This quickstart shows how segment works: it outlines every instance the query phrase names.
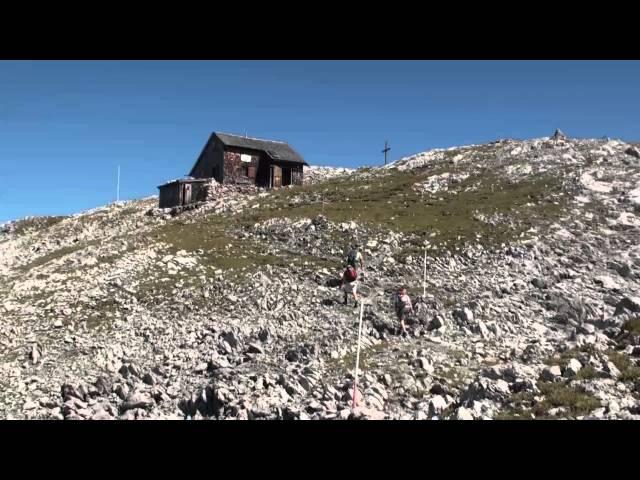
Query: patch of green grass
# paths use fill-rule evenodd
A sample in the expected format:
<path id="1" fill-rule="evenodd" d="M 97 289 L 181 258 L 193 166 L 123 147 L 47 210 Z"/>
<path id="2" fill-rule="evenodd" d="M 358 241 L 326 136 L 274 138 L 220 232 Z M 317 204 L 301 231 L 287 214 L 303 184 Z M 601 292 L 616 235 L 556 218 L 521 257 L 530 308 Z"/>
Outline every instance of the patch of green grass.
<path id="1" fill-rule="evenodd" d="M 595 349 L 590 345 L 585 345 L 581 347 L 569 349 L 563 352 L 558 356 L 551 357 L 544 360 L 544 363 L 549 366 L 559 366 L 563 369 L 567 366 L 568 362 L 572 359 L 578 359 L 579 355 L 584 353 L 588 353 L 595 354 Z"/>
<path id="2" fill-rule="evenodd" d="M 534 398 L 534 394 L 530 392 L 520 392 L 513 394 L 510 400 L 510 401 L 517 405 L 521 405 L 526 403 L 528 402 L 532 402 Z"/>
<path id="3" fill-rule="evenodd" d="M 634 335 L 640 335 L 640 317 L 636 317 L 629 320 L 622 326 L 623 330 L 627 331 L 633 334 Z"/>
<path id="4" fill-rule="evenodd" d="M 443 370 L 438 370 L 435 372 L 435 376 L 443 380 L 449 385 L 456 388 L 462 388 L 465 384 L 465 377 L 463 373 L 459 369 L 453 368 Z"/>
<path id="5" fill-rule="evenodd" d="M 398 231 L 413 237 L 405 247 L 403 255 L 422 253 L 422 243 L 430 233 L 436 232 L 438 236 L 431 243 L 446 244 L 450 247 L 476 239 L 476 234 L 480 234 L 482 243 L 493 244 L 511 240 L 529 228 L 542 222 L 557 219 L 562 210 L 563 202 L 561 180 L 557 177 L 541 177 L 527 182 L 511 183 L 492 172 L 487 171 L 471 176 L 456 186 L 456 194 L 440 193 L 433 196 L 416 192 L 412 186 L 434 174 L 454 170 L 452 167 L 427 171 L 420 169 L 401 172 L 393 171 L 366 179 L 343 178 L 328 182 L 275 192 L 270 197 L 257 201 L 263 205 L 269 204 L 271 208 L 248 209 L 238 217 L 238 222 L 249 225 L 282 215 L 286 207 L 286 215 L 292 218 L 313 217 L 321 213 L 334 222 L 351 221 Z M 476 212 L 488 214 L 503 213 L 519 219 L 516 228 L 505 225 L 491 226 L 473 219 Z M 295 197 L 302 198 L 303 194 L 312 199 L 294 203 L 290 201 Z M 526 206 L 533 198 L 539 199 L 534 206 Z M 475 187 L 470 191 L 465 191 L 468 187 Z"/>
<path id="6" fill-rule="evenodd" d="M 45 216 L 43 217 L 36 217 L 16 222 L 14 228 L 15 234 L 21 235 L 33 231 L 40 231 L 45 230 L 67 218 L 66 216 Z"/>
<path id="7" fill-rule="evenodd" d="M 586 393 L 575 387 L 570 386 L 566 383 L 562 382 L 539 382 L 538 387 L 544 396 L 543 400 L 535 405 L 533 410 L 536 417 L 544 415 L 552 408 L 563 407 L 568 410 L 568 414 L 574 417 L 588 414 L 590 412 L 601 406 L 600 401 L 596 398 Z"/>
<path id="8" fill-rule="evenodd" d="M 52 251 L 35 259 L 35 260 L 18 268 L 19 271 L 26 272 L 34 268 L 36 268 L 85 248 L 88 246 L 97 244 L 100 240 L 94 240 L 89 242 L 79 243 L 60 248 Z"/>
<path id="9" fill-rule="evenodd" d="M 152 231 L 148 238 L 149 242 L 160 242 L 168 245 L 167 253 L 174 255 L 183 250 L 190 254 L 195 254 L 198 260 L 198 268 L 194 269 L 182 267 L 177 274 L 169 275 L 163 266 L 152 263 L 150 268 L 140 274 L 134 283 L 137 300 L 143 304 L 154 304 L 170 302 L 172 297 L 188 290 L 198 292 L 189 300 L 195 309 L 205 308 L 214 301 L 214 297 L 205 298 L 202 294 L 202 276 L 208 279 L 214 278 L 218 270 L 233 272 L 230 278 L 233 283 L 240 283 L 249 275 L 267 265 L 274 267 L 291 268 L 292 265 L 299 270 L 321 268 L 333 265 L 328 260 L 281 248 L 273 248 L 252 238 L 243 238 L 243 233 L 239 228 L 236 220 L 218 215 L 200 218 L 196 221 L 180 220 L 169 222 Z"/>
<path id="10" fill-rule="evenodd" d="M 533 393 L 528 392 L 520 392 L 512 395 L 509 400 L 507 406 L 493 417 L 496 420 L 528 420 L 532 419 L 532 413 L 531 409 L 535 402 Z"/>
<path id="11" fill-rule="evenodd" d="M 495 416 L 494 419 L 510 420 L 517 419 L 531 419 L 531 413 L 537 419 L 550 419 L 557 418 L 547 414 L 550 409 L 562 407 L 567 410 L 566 415 L 573 417 L 585 415 L 601 406 L 600 400 L 565 382 L 538 382 L 538 387 L 543 398 L 540 402 L 536 402 L 534 393 L 528 392 L 523 392 L 512 395 L 506 408 Z"/>
<path id="12" fill-rule="evenodd" d="M 619 380 L 624 382 L 629 381 L 633 382 L 640 379 L 640 367 L 635 365 L 627 355 L 619 352 L 612 351 L 608 351 L 607 355 L 611 361 L 621 373 Z"/>
<path id="13" fill-rule="evenodd" d="M 544 360 L 544 363 L 549 366 L 560 366 L 562 370 L 565 368 L 571 359 L 576 359 L 581 352 L 578 348 L 572 348 L 574 349 L 567 350 L 563 352 L 558 356 L 551 357 Z"/>
<path id="14" fill-rule="evenodd" d="M 174 254 L 181 249 L 191 253 L 202 249 L 201 261 L 204 265 L 225 270 L 231 269 L 238 270 L 253 271 L 262 266 L 267 265 L 287 267 L 293 264 L 301 268 L 306 261 L 308 265 L 321 268 L 333 265 L 327 260 L 282 249 L 275 252 L 266 250 L 266 246 L 252 239 L 242 239 L 235 227 L 235 223 L 227 219 L 217 217 L 196 223 L 173 222 L 165 224 L 156 232 L 157 240 L 170 244 L 170 253 Z"/>
<path id="15" fill-rule="evenodd" d="M 594 367 L 587 365 L 580 369 L 577 374 L 575 378 L 579 380 L 588 380 L 600 377 Z"/>

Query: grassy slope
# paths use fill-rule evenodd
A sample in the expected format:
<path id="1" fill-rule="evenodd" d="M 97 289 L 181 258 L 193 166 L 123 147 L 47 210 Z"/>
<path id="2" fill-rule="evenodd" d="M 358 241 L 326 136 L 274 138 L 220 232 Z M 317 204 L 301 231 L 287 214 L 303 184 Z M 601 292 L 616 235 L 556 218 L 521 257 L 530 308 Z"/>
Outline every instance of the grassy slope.
<path id="1" fill-rule="evenodd" d="M 539 177 L 513 184 L 489 170 L 480 171 L 453 187 L 457 193 L 439 192 L 435 194 L 422 194 L 413 188 L 414 184 L 436 174 L 456 170 L 456 166 L 446 165 L 403 172 L 392 170 L 380 175 L 370 175 L 364 178 L 354 175 L 312 185 L 284 189 L 255 200 L 250 207 L 260 202 L 260 208 L 250 208 L 233 217 L 213 215 L 198 218 L 195 222 L 178 218 L 157 227 L 145 238 L 136 239 L 133 243 L 138 247 L 157 240 L 169 244 L 171 251 L 185 250 L 190 253 L 203 249 L 206 266 L 222 269 L 254 269 L 266 264 L 279 265 L 309 263 L 326 266 L 326 259 L 302 257 L 295 252 L 269 250 L 266 245 L 241 238 L 242 229 L 271 218 L 286 216 L 295 219 L 323 214 L 332 222 L 354 221 L 377 229 L 390 229 L 407 235 L 403 247 L 406 254 L 417 252 L 425 239 L 450 250 L 472 240 L 490 246 L 514 240 L 531 228 L 557 219 L 562 212 L 563 202 L 559 177 Z M 98 213 L 81 217 L 74 222 L 74 230 L 93 225 L 116 226 L 120 220 L 134 212 L 136 208 L 126 208 L 110 216 Z M 96 244 L 96 241 L 82 241 L 49 252 L 21 268 L 23 272 Z M 58 231 L 53 227 L 61 219 L 29 220 L 29 227 L 37 229 L 54 239 Z M 476 213 L 508 215 L 510 222 L 493 226 L 473 219 Z"/>
<path id="2" fill-rule="evenodd" d="M 143 235 L 136 236 L 136 229 L 117 235 L 112 241 L 127 240 L 127 252 L 158 242 L 168 245 L 168 253 L 176 253 L 180 250 L 199 253 L 205 276 L 185 274 L 184 287 L 201 288 L 201 279 L 213 275 L 216 270 L 233 270 L 237 277 L 266 265 L 283 266 L 293 264 L 307 268 L 335 267 L 328 257 L 314 257 L 242 237 L 243 231 L 258 222 L 277 217 L 311 218 L 323 213 L 332 222 L 354 221 L 372 227 L 373 231 L 389 229 L 406 234 L 402 247 L 406 255 L 418 251 L 424 239 L 428 238 L 435 244 L 450 249 L 463 243 L 476 240 L 488 247 L 515 239 L 532 227 L 557 219 L 562 212 L 563 202 L 559 177 L 539 177 L 512 184 L 492 170 L 479 169 L 460 184 L 451 187 L 458 193 L 439 192 L 435 194 L 420 194 L 412 185 L 438 173 L 457 170 L 455 166 L 448 164 L 402 172 L 392 170 L 380 175 L 353 175 L 318 184 L 278 190 L 253 201 L 251 206 L 260 202 L 260 208 L 248 208 L 238 215 L 226 216 L 210 214 L 193 218 L 181 217 L 159 224 Z M 99 212 L 78 218 L 71 223 L 72 235 L 92 226 L 99 226 L 113 232 L 127 215 L 135 214 L 137 208 L 127 207 L 109 215 Z M 37 274 L 40 267 L 51 261 L 95 246 L 96 241 L 87 239 L 48 252 L 20 270 Z M 171 282 L 158 282 L 165 273 L 152 271 L 138 283 L 139 300 L 153 302 L 153 297 L 165 293 L 167 288 L 174 288 L 179 278 L 174 277 Z M 508 215 L 512 223 L 492 226 L 473 219 L 476 213 L 492 214 L 496 213 Z M 47 221 L 41 233 L 52 239 L 61 234 L 55 225 Z M 147 223 L 138 207 L 139 222 Z M 108 263 L 110 258 L 99 258 L 100 263 Z"/>
<path id="3" fill-rule="evenodd" d="M 484 244 L 495 244 L 511 240 L 541 221 L 555 219 L 561 212 L 562 204 L 559 197 L 560 183 L 557 177 L 543 177 L 526 182 L 511 184 L 489 171 L 470 177 L 455 187 L 457 194 L 439 192 L 434 195 L 419 193 L 412 188 L 414 184 L 438 172 L 422 171 L 393 172 L 381 177 L 362 180 L 352 177 L 331 182 L 275 192 L 270 199 L 270 208 L 248 211 L 239 218 L 240 223 L 249 224 L 284 215 L 294 218 L 311 217 L 322 214 L 332 221 L 339 222 L 353 221 L 389 229 L 409 235 L 414 246 L 420 245 L 430 234 L 436 232 L 436 243 L 446 243 L 451 246 L 474 240 L 479 233 Z M 512 216 L 518 224 L 514 230 L 506 225 L 494 227 L 473 219 L 476 212 L 485 214 L 502 213 Z"/>

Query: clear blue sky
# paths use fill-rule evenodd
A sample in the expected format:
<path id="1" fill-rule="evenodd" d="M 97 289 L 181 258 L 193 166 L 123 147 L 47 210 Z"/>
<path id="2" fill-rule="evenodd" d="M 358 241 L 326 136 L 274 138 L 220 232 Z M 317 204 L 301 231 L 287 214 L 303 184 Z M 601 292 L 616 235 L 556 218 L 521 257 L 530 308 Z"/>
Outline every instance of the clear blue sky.
<path id="1" fill-rule="evenodd" d="M 115 200 L 117 164 L 122 165 L 121 198 L 130 199 L 157 194 L 157 184 L 188 173 L 210 133 L 215 130 L 288 141 L 313 165 L 355 166 L 381 164 L 384 140 L 389 139 L 391 160 L 432 148 L 491 141 L 502 137 L 527 138 L 550 135 L 557 126 L 569 135 L 583 137 L 607 136 L 640 141 L 640 62 L 528 61 L 330 61 L 188 61 L 0 61 L 0 222 L 29 215 L 70 214 Z"/>

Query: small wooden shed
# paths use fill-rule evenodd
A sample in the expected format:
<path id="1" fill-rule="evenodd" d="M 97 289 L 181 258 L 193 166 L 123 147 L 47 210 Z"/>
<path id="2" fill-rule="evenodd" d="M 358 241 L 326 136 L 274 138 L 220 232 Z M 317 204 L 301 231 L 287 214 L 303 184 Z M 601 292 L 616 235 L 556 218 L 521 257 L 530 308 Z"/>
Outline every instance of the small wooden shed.
<path id="1" fill-rule="evenodd" d="M 201 196 L 200 191 L 205 183 L 209 182 L 209 179 L 184 178 L 171 181 L 163 185 L 159 186 L 159 208 L 170 208 L 178 206 L 184 206 L 196 202 Z"/>

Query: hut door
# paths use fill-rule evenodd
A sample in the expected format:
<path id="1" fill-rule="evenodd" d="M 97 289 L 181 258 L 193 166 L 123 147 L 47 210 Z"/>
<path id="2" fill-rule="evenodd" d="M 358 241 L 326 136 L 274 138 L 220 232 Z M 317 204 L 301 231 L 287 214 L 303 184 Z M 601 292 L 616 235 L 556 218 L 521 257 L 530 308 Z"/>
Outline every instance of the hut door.
<path id="1" fill-rule="evenodd" d="M 282 186 L 282 171 L 280 166 L 274 165 L 272 167 L 272 187 L 274 188 L 278 188 Z"/>
<path id="2" fill-rule="evenodd" d="M 192 194 L 191 184 L 184 184 L 183 197 L 183 205 L 186 205 L 191 203 L 191 192 Z"/>
<path id="3" fill-rule="evenodd" d="M 282 185 L 285 186 L 291 185 L 292 181 L 292 172 L 291 168 L 283 168 L 282 171 Z"/>

